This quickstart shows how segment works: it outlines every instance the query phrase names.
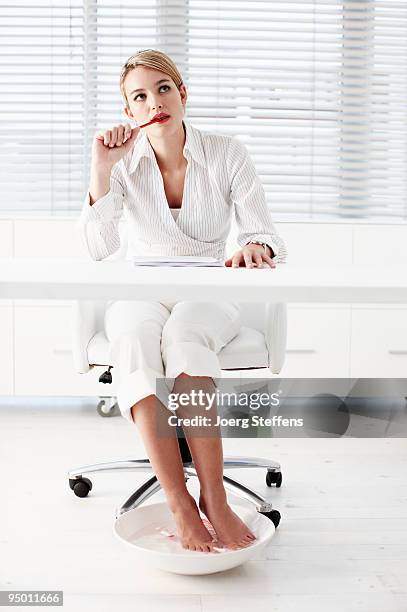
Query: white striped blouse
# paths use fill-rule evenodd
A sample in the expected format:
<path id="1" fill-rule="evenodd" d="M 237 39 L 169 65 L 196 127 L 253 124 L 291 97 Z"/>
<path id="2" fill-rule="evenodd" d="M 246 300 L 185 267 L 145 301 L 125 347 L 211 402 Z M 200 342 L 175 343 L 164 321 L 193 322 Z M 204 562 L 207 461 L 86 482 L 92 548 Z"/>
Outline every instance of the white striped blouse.
<path id="1" fill-rule="evenodd" d="M 206 132 L 194 128 L 188 121 L 184 120 L 186 136 L 183 153 L 188 162 L 185 176 L 182 203 L 178 216 L 174 217 L 167 201 L 162 177 L 151 145 L 145 133 L 141 132 L 130 152 L 113 167 L 110 180 L 110 191 L 91 206 L 88 192 L 78 223 L 78 229 L 82 233 L 91 258 L 101 260 L 117 251 L 120 247 L 119 222 L 123 214 L 128 226 L 128 257 L 135 255 L 184 255 L 207 256 L 225 259 L 225 248 L 234 210 L 238 229 L 238 245 L 243 246 L 252 240 L 257 240 L 268 244 L 274 251 L 276 263 L 286 260 L 286 249 L 283 241 L 276 231 L 266 202 L 264 190 L 245 146 L 234 137 Z"/>

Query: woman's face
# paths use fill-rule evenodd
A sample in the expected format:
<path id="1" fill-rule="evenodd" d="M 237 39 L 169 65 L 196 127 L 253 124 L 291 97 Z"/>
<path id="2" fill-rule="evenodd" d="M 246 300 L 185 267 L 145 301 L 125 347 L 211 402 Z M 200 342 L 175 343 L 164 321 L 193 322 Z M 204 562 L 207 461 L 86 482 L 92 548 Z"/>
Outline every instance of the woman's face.
<path id="1" fill-rule="evenodd" d="M 170 76 L 158 70 L 142 66 L 138 66 L 128 73 L 124 82 L 124 88 L 130 109 L 125 108 L 126 115 L 135 120 L 139 126 L 149 121 L 159 112 L 167 113 L 171 118 L 161 123 L 155 123 L 145 129 L 150 133 L 159 135 L 165 131 L 169 132 L 176 131 L 182 123 L 184 117 L 187 94 L 185 86 L 181 85 L 179 91 Z"/>

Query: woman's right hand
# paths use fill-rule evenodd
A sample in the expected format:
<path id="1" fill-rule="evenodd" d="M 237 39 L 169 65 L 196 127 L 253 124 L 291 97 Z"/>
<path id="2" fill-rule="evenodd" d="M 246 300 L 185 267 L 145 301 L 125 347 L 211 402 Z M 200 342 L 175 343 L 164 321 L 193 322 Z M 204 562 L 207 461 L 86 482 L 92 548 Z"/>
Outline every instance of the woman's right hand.
<path id="1" fill-rule="evenodd" d="M 98 132 L 95 136 L 92 147 L 92 164 L 98 168 L 110 168 L 126 155 L 133 145 L 140 130 L 140 127 L 131 128 L 130 124 L 120 124 L 107 130 Z"/>

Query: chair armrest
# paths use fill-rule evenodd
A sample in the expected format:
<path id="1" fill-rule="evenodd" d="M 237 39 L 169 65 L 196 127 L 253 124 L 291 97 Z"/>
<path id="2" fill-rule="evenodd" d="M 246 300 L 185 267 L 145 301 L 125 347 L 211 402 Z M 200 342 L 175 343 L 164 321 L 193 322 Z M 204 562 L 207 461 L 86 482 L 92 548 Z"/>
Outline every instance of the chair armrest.
<path id="1" fill-rule="evenodd" d="M 72 307 L 72 332 L 71 345 L 75 370 L 79 373 L 87 373 L 90 369 L 88 359 L 87 348 L 90 341 L 97 332 L 97 318 L 96 316 L 97 308 L 96 302 L 84 300 L 85 301 L 74 301 Z"/>
<path id="2" fill-rule="evenodd" d="M 286 352 L 287 334 L 287 307 L 285 303 L 267 303 L 266 308 L 265 335 L 266 343 L 268 349 L 269 361 L 269 367 L 273 374 L 279 374 L 284 364 Z"/>

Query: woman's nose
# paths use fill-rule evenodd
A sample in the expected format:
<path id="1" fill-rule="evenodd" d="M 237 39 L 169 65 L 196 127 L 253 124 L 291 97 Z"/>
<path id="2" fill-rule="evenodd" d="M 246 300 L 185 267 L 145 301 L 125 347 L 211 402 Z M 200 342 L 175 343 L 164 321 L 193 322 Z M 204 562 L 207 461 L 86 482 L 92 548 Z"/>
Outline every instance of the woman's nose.
<path id="1" fill-rule="evenodd" d="M 154 111 L 155 109 L 159 109 L 162 108 L 162 104 L 160 103 L 153 103 L 152 109 L 153 107 Z"/>

